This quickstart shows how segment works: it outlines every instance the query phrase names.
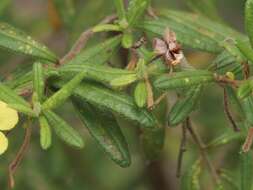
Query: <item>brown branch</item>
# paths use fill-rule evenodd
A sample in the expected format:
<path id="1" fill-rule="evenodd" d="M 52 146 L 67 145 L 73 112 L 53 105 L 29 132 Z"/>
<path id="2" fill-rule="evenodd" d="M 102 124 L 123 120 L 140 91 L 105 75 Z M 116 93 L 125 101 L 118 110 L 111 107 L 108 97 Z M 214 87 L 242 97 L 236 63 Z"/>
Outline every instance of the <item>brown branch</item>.
<path id="1" fill-rule="evenodd" d="M 25 131 L 25 135 L 23 143 L 20 148 L 14 160 L 10 163 L 8 169 L 9 167 L 9 186 L 12 190 L 14 188 L 15 184 L 14 175 L 17 169 L 25 154 L 28 148 L 30 142 L 31 132 L 31 127 L 29 125 L 29 121 L 26 121 L 28 122 L 24 125 L 27 125 Z"/>
<path id="2" fill-rule="evenodd" d="M 181 175 L 182 161 L 183 163 L 183 156 L 186 151 L 186 134 L 187 136 L 186 132 L 187 134 L 186 127 L 186 121 L 185 121 L 182 126 L 182 136 L 180 146 L 178 157 L 177 162 L 177 171 L 176 176 L 179 178 Z"/>
<path id="3" fill-rule="evenodd" d="M 224 99 L 223 97 L 224 101 L 224 110 L 226 115 L 228 119 L 232 125 L 233 129 L 235 132 L 239 132 L 240 130 L 240 129 L 237 125 L 233 118 L 232 114 L 230 113 L 228 100 L 227 93 L 225 88 L 223 88 L 224 90 L 224 97 L 223 95 Z"/>
<path id="4" fill-rule="evenodd" d="M 238 88 L 241 82 L 241 81 L 229 79 L 229 78 L 225 76 L 219 75 L 215 73 L 214 76 L 214 77 L 216 81 L 217 82 L 223 84 L 229 84 L 237 88 Z"/>
<path id="5" fill-rule="evenodd" d="M 195 129 L 193 128 L 191 123 L 190 118 L 187 118 L 186 122 L 187 124 L 187 128 L 196 144 L 199 148 L 199 150 L 201 154 L 203 159 L 206 163 L 209 169 L 213 180 L 216 185 L 220 183 L 220 180 L 215 168 L 210 160 L 207 151 L 206 153 L 205 145 Z"/>
<path id="6" fill-rule="evenodd" d="M 249 151 L 252 145 L 253 141 L 253 129 L 251 126 L 248 130 L 248 134 L 246 139 L 244 143 L 242 149 L 244 153 L 245 151 L 245 153 Z"/>
<path id="7" fill-rule="evenodd" d="M 88 41 L 94 34 L 94 31 L 93 33 L 92 28 L 90 28 L 88 29 L 82 33 L 76 42 L 71 49 L 60 61 L 60 65 L 64 64 L 69 61 L 73 59 L 84 47 Z M 98 24 L 105 24 L 113 22 L 117 17 L 116 15 L 111 15 L 106 17 Z"/>

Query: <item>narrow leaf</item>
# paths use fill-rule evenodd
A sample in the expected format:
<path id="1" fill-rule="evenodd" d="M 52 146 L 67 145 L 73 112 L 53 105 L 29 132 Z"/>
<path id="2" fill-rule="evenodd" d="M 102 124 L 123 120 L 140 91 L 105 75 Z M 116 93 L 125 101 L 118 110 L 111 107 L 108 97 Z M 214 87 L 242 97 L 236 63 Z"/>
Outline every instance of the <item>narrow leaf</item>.
<path id="1" fill-rule="evenodd" d="M 185 71 L 176 73 L 173 75 L 163 75 L 157 78 L 154 82 L 154 86 L 159 89 L 166 90 L 170 89 L 183 88 L 197 85 L 206 83 L 213 82 L 214 80 L 214 76 L 211 72 L 207 71 L 203 71 L 198 70 L 194 71 Z"/>
<path id="2" fill-rule="evenodd" d="M 249 37 L 251 44 L 252 48 L 253 46 L 253 0 L 247 0 L 245 6 L 245 23 L 246 31 Z"/>
<path id="3" fill-rule="evenodd" d="M 149 0 L 131 0 L 129 4 L 129 6 L 127 14 L 127 18 L 130 26 L 135 25 L 144 14 L 144 13 L 150 2 Z"/>
<path id="4" fill-rule="evenodd" d="M 25 101 L 22 97 L 18 96 L 14 91 L 2 83 L 0 81 L 0 100 L 1 100 L 6 103 L 9 104 L 18 104 L 22 105 L 26 107 L 30 107 L 29 103 Z"/>
<path id="5" fill-rule="evenodd" d="M 118 87 L 125 86 L 130 84 L 136 81 L 137 79 L 137 75 L 135 74 L 130 74 L 128 75 L 124 75 L 118 78 L 113 79 L 110 83 L 111 86 Z"/>
<path id="6" fill-rule="evenodd" d="M 77 88 L 76 88 L 73 94 L 76 97 L 78 97 L 94 105 L 96 105 L 107 109 L 117 113 L 129 120 L 139 123 L 143 127 L 152 128 L 157 125 L 157 121 L 155 117 L 150 113 L 147 111 L 143 109 L 139 109 L 135 104 L 133 99 L 125 94 L 113 91 L 100 85 L 94 84 L 83 83 Z M 54 84 L 58 87 L 62 86 L 60 82 L 58 82 Z"/>
<path id="7" fill-rule="evenodd" d="M 39 118 L 40 128 L 40 144 L 42 148 L 43 149 L 45 150 L 49 148 L 51 145 L 52 138 L 51 129 L 46 118 L 44 116 L 40 116 Z"/>
<path id="8" fill-rule="evenodd" d="M 113 0 L 115 8 L 116 8 L 117 14 L 120 20 L 125 19 L 126 19 L 126 14 L 124 5 L 124 1 L 122 0 Z"/>
<path id="9" fill-rule="evenodd" d="M 247 80 L 243 82 L 240 86 L 237 91 L 237 95 L 239 99 L 244 99 L 248 97 L 252 94 L 253 88 L 253 81 L 251 80 Z"/>
<path id="10" fill-rule="evenodd" d="M 117 122 L 112 114 L 101 111 L 97 109 L 93 106 L 85 102 L 81 99 L 77 98 L 73 98 L 73 102 L 80 117 L 86 127 L 91 135 L 104 151 L 108 154 L 110 158 L 122 167 L 127 167 L 130 165 L 131 161 L 130 157 L 127 143 L 123 134 Z"/>
<path id="11" fill-rule="evenodd" d="M 246 121 L 251 125 L 253 125 L 253 97 L 251 96 L 248 97 L 243 100 L 242 101 L 242 107 L 244 111 L 246 117 Z"/>
<path id="12" fill-rule="evenodd" d="M 44 114 L 49 124 L 54 130 L 58 137 L 68 144 L 75 147 L 79 148 L 83 148 L 84 147 L 84 143 L 81 136 L 61 118 L 53 112 L 51 111 L 45 111 Z"/>
<path id="13" fill-rule="evenodd" d="M 1 47 L 8 50 L 14 51 L 18 53 L 22 53 L 30 56 L 47 60 L 51 62 L 57 62 L 58 59 L 55 54 L 51 52 L 48 48 L 32 39 L 31 37 L 27 35 L 23 32 L 5 23 L 0 23 L 0 47 Z"/>
<path id="14" fill-rule="evenodd" d="M 202 88 L 202 86 L 201 85 L 193 87 L 187 92 L 187 93 L 185 97 L 181 99 L 180 98 L 172 108 L 169 115 L 169 121 L 168 121 L 170 126 L 174 126 L 180 123 L 185 120 L 194 109 L 196 104 L 198 101 L 201 94 Z"/>
<path id="15" fill-rule="evenodd" d="M 64 103 L 72 94 L 73 92 L 76 88 L 81 82 L 86 75 L 86 72 L 82 71 L 61 88 L 61 89 L 54 94 L 43 103 L 42 108 L 44 110 L 48 110 L 53 109 Z"/>
<path id="16" fill-rule="evenodd" d="M 248 41 L 244 41 L 237 39 L 236 41 L 236 45 L 237 47 L 246 58 L 248 60 L 252 63 L 253 63 L 253 50 L 249 42 Z"/>
<path id="17" fill-rule="evenodd" d="M 33 69 L 33 87 L 34 91 L 37 95 L 38 96 L 38 100 L 40 103 L 43 99 L 44 93 L 44 74 L 43 69 L 41 63 L 37 62 L 35 64 L 34 62 Z"/>

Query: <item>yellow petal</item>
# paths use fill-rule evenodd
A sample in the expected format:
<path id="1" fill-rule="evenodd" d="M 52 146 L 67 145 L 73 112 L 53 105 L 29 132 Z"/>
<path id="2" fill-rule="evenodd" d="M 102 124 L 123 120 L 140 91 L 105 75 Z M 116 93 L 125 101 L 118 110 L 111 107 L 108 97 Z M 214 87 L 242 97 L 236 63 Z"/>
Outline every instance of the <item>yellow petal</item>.
<path id="1" fill-rule="evenodd" d="M 2 154 L 7 150 L 8 146 L 8 140 L 5 135 L 1 132 L 0 133 L 0 156 Z"/>
<path id="2" fill-rule="evenodd" d="M 7 104 L 1 101 L 0 102 L 0 130 L 9 130 L 15 127 L 18 122 L 18 120 L 19 120 L 17 111 L 11 108 L 9 108 Z"/>

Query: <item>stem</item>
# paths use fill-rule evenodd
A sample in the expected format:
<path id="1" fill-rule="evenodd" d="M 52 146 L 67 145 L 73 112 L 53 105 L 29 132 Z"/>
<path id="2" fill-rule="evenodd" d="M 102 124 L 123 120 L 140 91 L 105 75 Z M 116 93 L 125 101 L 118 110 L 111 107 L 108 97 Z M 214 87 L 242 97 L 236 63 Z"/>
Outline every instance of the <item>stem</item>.
<path id="1" fill-rule="evenodd" d="M 27 150 L 30 143 L 31 133 L 32 132 L 30 126 L 30 121 L 26 121 L 24 125 L 25 129 L 25 135 L 23 143 L 20 148 L 16 156 L 13 161 L 9 164 L 9 186 L 12 190 L 14 188 L 15 184 L 14 175 L 24 156 Z"/>
<path id="2" fill-rule="evenodd" d="M 241 131 L 240 130 L 240 129 L 237 125 L 233 118 L 232 114 L 230 113 L 227 94 L 225 87 L 224 89 L 223 87 L 224 91 L 224 109 L 227 116 L 227 117 L 231 123 L 234 131 L 237 132 Z"/>
<path id="3" fill-rule="evenodd" d="M 205 148 L 205 145 L 197 132 L 192 126 L 190 119 L 191 118 L 187 118 L 186 122 L 187 124 L 187 128 L 191 135 L 193 139 L 199 148 L 199 150 L 201 154 L 203 159 L 206 163 L 210 171 L 213 181 L 216 185 L 220 184 L 220 180 L 215 168 L 210 160 L 207 152 Z"/>
<path id="4" fill-rule="evenodd" d="M 252 145 L 253 141 L 253 129 L 251 126 L 248 130 L 248 134 L 246 139 L 243 145 L 242 149 L 244 153 L 248 152 L 250 149 Z"/>

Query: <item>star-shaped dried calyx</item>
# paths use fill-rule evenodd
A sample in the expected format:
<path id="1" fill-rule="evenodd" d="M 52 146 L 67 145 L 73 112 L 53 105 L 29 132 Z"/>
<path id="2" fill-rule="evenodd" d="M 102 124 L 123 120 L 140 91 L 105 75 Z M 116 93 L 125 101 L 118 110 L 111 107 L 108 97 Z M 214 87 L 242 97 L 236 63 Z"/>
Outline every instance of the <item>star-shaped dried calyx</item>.
<path id="1" fill-rule="evenodd" d="M 0 102 L 0 130 L 2 131 L 6 131 L 10 130 L 14 128 L 18 122 L 18 120 L 19 120 L 17 111 L 9 107 L 8 106 L 7 104 L 1 101 Z M 8 140 L 3 132 L 0 132 L 0 155 L 4 153 L 7 150 L 8 146 Z"/>
<path id="2" fill-rule="evenodd" d="M 153 45 L 154 51 L 157 56 L 161 56 L 165 59 L 166 63 L 170 66 L 170 65 L 174 66 L 180 63 L 183 58 L 183 53 L 179 44 L 176 39 L 176 34 L 172 31 L 170 29 L 166 29 L 163 36 L 163 39 L 158 38 L 154 38 L 153 43 Z"/>

